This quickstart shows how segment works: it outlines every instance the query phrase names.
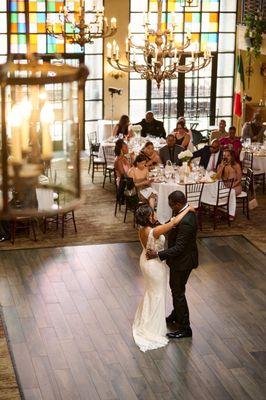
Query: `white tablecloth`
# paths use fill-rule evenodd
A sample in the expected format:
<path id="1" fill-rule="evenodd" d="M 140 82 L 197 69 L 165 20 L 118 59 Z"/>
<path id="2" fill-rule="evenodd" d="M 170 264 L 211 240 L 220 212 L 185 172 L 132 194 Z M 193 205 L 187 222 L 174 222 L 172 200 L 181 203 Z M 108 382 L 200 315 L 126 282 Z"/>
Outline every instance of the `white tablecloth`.
<path id="1" fill-rule="evenodd" d="M 102 142 L 100 146 L 99 153 L 99 158 L 104 159 L 104 155 L 103 150 L 104 147 L 110 147 L 108 148 L 112 147 L 114 151 L 115 147 L 115 143 L 113 142 L 114 143 L 106 142 Z"/>
<path id="2" fill-rule="evenodd" d="M 112 121 L 110 120 L 99 120 L 97 123 L 97 127 L 98 139 L 100 143 L 110 137 L 112 134 L 113 127 L 117 124 L 117 121 L 114 121 L 112 127 Z"/>
<path id="3" fill-rule="evenodd" d="M 265 173 L 266 173 L 266 155 L 259 155 L 253 154 L 253 169 L 255 173 L 257 169 L 258 170 L 259 170 Z M 243 161 L 244 155 L 244 151 L 242 151 L 240 155 L 240 160 Z"/>
<path id="4" fill-rule="evenodd" d="M 158 220 L 160 223 L 164 223 L 169 220 L 172 216 L 172 211 L 168 204 L 168 198 L 169 194 L 176 190 L 179 190 L 185 193 L 185 185 L 179 184 L 172 182 L 166 183 L 152 183 L 152 187 L 158 192 L 157 215 Z M 218 186 L 218 182 L 211 183 L 206 183 L 203 190 L 202 197 L 202 202 L 210 202 L 208 201 L 216 202 Z M 229 203 L 229 214 L 234 217 L 236 210 L 236 198 L 235 191 L 234 188 L 231 192 Z"/>

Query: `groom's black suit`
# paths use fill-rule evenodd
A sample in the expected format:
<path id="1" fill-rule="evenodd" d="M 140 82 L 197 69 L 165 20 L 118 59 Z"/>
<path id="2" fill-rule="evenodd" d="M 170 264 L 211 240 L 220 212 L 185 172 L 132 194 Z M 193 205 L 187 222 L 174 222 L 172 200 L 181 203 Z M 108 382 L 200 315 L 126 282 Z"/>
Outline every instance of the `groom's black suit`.
<path id="1" fill-rule="evenodd" d="M 174 309 L 172 315 L 173 319 L 178 323 L 180 329 L 186 329 L 190 326 L 189 315 L 189 311 L 185 295 L 185 286 L 192 269 L 196 268 L 198 265 L 198 251 L 196 242 L 197 230 L 197 222 L 195 213 L 191 212 L 188 212 L 177 226 L 170 231 L 168 235 L 168 249 L 158 252 L 158 255 L 161 260 L 166 260 L 167 265 L 170 267 L 170 287 L 172 292 Z"/>

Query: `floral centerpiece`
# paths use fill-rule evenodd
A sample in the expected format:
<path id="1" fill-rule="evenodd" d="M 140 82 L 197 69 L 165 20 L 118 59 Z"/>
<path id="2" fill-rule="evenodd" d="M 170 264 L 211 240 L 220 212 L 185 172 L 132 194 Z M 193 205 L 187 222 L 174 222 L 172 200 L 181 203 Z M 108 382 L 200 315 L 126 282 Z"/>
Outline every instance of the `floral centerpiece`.
<path id="1" fill-rule="evenodd" d="M 188 163 L 191 159 L 193 156 L 192 152 L 190 150 L 186 150 L 181 152 L 178 154 L 178 159 L 182 161 L 182 163 Z"/>
<path id="2" fill-rule="evenodd" d="M 134 135 L 134 136 L 139 137 L 141 133 L 142 127 L 141 125 L 132 125 L 132 127 L 131 128 Z"/>

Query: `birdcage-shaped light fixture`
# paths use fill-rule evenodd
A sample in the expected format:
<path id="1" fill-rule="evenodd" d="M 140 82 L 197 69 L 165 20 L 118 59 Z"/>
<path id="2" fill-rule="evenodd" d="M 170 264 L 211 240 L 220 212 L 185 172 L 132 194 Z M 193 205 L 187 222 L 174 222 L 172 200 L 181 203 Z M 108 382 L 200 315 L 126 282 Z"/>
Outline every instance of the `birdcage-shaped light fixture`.
<path id="1" fill-rule="evenodd" d="M 74 67 L 58 61 L 50 63 L 32 58 L 18 61 L 11 60 L 0 66 L 1 100 L 1 147 L 0 168 L 1 172 L 0 201 L 0 219 L 8 219 L 19 216 L 32 216 L 47 215 L 74 209 L 81 203 L 79 145 L 79 139 L 83 129 L 83 99 L 84 87 L 88 72 L 86 66 Z M 61 145 L 59 153 L 54 146 L 59 141 Z"/>

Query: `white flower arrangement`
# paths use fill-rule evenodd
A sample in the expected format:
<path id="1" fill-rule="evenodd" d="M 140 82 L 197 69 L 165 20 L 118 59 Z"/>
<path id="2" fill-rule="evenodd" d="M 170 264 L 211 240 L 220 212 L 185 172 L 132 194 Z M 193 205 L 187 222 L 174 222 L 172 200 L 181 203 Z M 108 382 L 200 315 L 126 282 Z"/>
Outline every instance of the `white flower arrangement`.
<path id="1" fill-rule="evenodd" d="M 132 127 L 131 128 L 134 133 L 138 133 L 141 132 L 142 128 L 142 126 L 140 125 L 132 125 Z"/>
<path id="2" fill-rule="evenodd" d="M 193 156 L 192 152 L 190 150 L 186 150 L 181 152 L 178 154 L 178 159 L 182 160 L 184 162 L 188 162 Z"/>

